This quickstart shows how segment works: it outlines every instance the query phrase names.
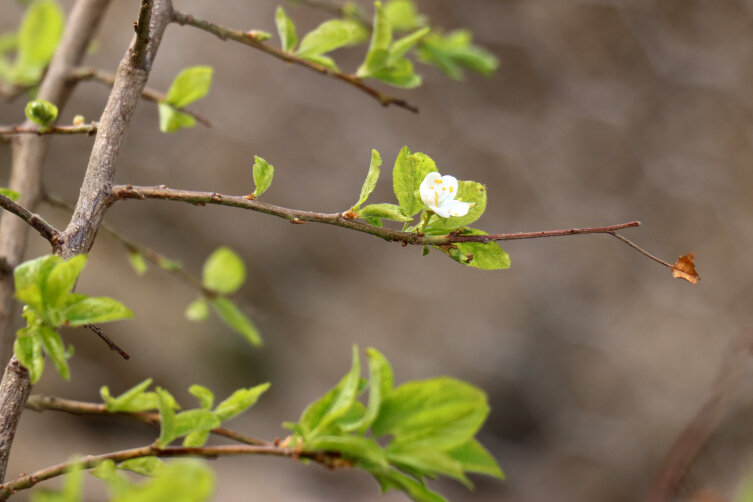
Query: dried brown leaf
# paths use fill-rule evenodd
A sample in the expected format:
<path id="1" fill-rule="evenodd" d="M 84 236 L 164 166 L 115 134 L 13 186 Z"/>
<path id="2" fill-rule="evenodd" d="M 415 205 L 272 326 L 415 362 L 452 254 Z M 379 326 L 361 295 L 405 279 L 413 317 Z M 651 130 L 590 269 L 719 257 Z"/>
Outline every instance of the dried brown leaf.
<path id="1" fill-rule="evenodd" d="M 695 269 L 694 262 L 694 253 L 692 252 L 678 258 L 677 262 L 672 267 L 672 273 L 674 278 L 681 278 L 693 284 L 697 284 L 699 282 L 700 278 Z"/>

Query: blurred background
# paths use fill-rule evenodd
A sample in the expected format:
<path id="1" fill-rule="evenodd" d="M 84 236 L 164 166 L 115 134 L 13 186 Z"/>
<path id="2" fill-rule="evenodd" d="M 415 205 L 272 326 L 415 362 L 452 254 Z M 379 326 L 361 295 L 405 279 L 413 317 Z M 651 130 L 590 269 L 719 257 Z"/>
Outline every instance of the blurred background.
<path id="1" fill-rule="evenodd" d="M 421 249 L 396 245 L 339 228 L 313 224 L 295 226 L 264 214 L 160 201 L 123 202 L 111 208 L 106 221 L 132 239 L 177 260 L 198 275 L 205 258 L 219 245 L 229 245 L 245 259 L 249 279 L 235 298 L 248 304 L 267 345 L 255 350 L 215 319 L 195 325 L 182 314 L 197 293 L 155 266 L 142 278 L 133 273 L 122 246 L 100 234 L 78 289 L 85 293 L 115 296 L 135 311 L 136 320 L 106 326 L 106 332 L 133 356 L 125 362 L 86 330 L 67 330 L 63 337 L 77 346 L 69 384 L 49 369 L 33 391 L 95 402 L 104 383 L 116 394 L 150 376 L 188 405 L 194 401 L 186 389 L 195 382 L 210 387 L 220 399 L 236 388 L 271 381 L 273 387 L 250 412 L 232 421 L 232 428 L 268 439 L 285 435 L 280 422 L 297 419 L 304 406 L 335 384 L 350 366 L 351 344 L 377 347 L 392 362 L 398 382 L 446 374 L 469 381 L 488 392 L 492 410 L 481 437 L 508 475 L 505 482 L 474 476 L 475 493 L 451 482 L 435 485 L 453 501 L 629 501 L 643 499 L 672 444 L 710 395 L 721 390 L 728 399 L 716 402 L 709 441 L 693 460 L 678 492 L 679 500 L 732 500 L 742 481 L 753 475 L 753 382 L 745 347 L 750 344 L 753 291 L 750 258 L 753 247 L 753 172 L 748 165 L 753 153 L 753 3 L 749 0 L 437 0 L 417 2 L 434 26 L 472 29 L 476 42 L 498 55 L 502 66 L 491 79 L 468 73 L 465 83 L 453 82 L 433 67 L 418 65 L 425 85 L 411 92 L 374 85 L 420 106 L 418 116 L 397 108 L 384 109 L 354 88 L 188 27 L 168 26 L 148 85 L 164 91 L 183 67 L 210 63 L 216 71 L 210 96 L 192 107 L 213 119 L 215 127 L 160 134 L 156 105 L 140 104 L 119 163 L 118 182 L 244 194 L 251 191 L 251 158 L 256 153 L 276 166 L 275 181 L 263 200 L 288 207 L 329 212 L 346 210 L 356 199 L 374 147 L 383 155 L 383 176 L 371 200 L 393 202 L 389 172 L 401 146 L 433 156 L 441 172 L 486 183 L 490 202 L 477 226 L 492 233 L 606 225 L 637 219 L 644 225 L 623 233 L 667 261 L 693 250 L 702 282 L 694 287 L 607 235 L 502 243 L 513 259 L 508 271 L 485 272 L 460 266 L 436 252 L 421 258 Z M 398 501 L 403 494 L 382 495 L 368 475 L 261 457 L 217 460 L 217 500 L 314 501 Z M 146 444 L 155 432 L 140 423 L 26 411 L 10 459 L 9 476 L 65 460 L 74 453 L 97 453 Z M 209 2 L 176 0 L 178 10 L 231 27 L 274 31 L 275 0 Z M 93 138 L 56 138 L 44 173 L 49 192 L 75 203 Z M 138 2 L 114 0 L 87 64 L 113 72 L 133 34 Z M 65 124 L 77 113 L 97 120 L 109 93 L 100 83 L 82 83 L 61 116 Z M 328 17 L 309 8 L 285 5 L 303 34 Z M 24 9 L 14 0 L 0 0 L 0 31 L 14 28 Z M 23 121 L 23 100 L 0 104 L 0 124 Z M 366 50 L 363 46 L 336 54 L 340 67 L 354 71 Z M 69 215 L 44 205 L 38 210 L 55 225 L 65 226 Z M 0 143 L 0 183 L 7 181 L 11 149 Z M 48 252 L 45 242 L 31 235 L 28 257 Z M 101 498 L 100 483 L 90 479 L 92 501 Z M 732 367 L 735 378 L 717 378 L 722 367 Z"/>

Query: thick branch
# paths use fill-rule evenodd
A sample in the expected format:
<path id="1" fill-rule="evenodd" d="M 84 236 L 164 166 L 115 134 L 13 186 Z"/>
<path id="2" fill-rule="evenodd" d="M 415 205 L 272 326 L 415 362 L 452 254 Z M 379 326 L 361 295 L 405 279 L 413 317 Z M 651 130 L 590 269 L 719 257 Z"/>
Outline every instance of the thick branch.
<path id="1" fill-rule="evenodd" d="M 62 257 L 66 258 L 89 251 L 108 205 L 110 188 L 115 175 L 117 161 L 126 132 L 147 80 L 151 66 L 165 29 L 172 17 L 172 8 L 169 0 L 157 0 L 154 4 L 149 0 L 143 0 L 137 35 L 128 51 L 120 63 L 113 88 L 102 116 L 74 214 L 63 235 Z M 148 38 L 148 43 L 144 42 L 143 38 Z M 149 31 L 145 28 L 148 21 Z"/>
<path id="2" fill-rule="evenodd" d="M 79 68 L 73 73 L 71 78 L 77 81 L 86 80 L 90 80 L 104 84 L 111 87 L 114 85 L 116 75 L 111 73 L 98 70 L 94 68 Z M 166 99 L 167 95 L 157 90 L 145 87 L 141 95 L 142 99 L 155 103 L 161 103 Z M 191 116 L 204 126 L 208 127 L 212 127 L 211 120 L 196 112 L 186 108 L 176 108 L 176 110 Z"/>
<path id="3" fill-rule="evenodd" d="M 147 412 L 118 412 L 114 413 L 107 410 L 105 404 L 68 400 L 49 396 L 31 395 L 25 407 L 40 412 L 47 410 L 52 411 L 59 411 L 77 415 L 121 416 L 152 425 L 158 425 L 160 421 L 159 413 Z M 219 427 L 210 431 L 212 434 L 230 439 L 237 442 L 250 445 L 266 445 L 271 444 L 262 440 L 250 437 L 223 427 Z"/>
<path id="4" fill-rule="evenodd" d="M 4 195 L 0 194 L 0 206 L 10 212 L 16 215 L 37 231 L 40 235 L 46 239 L 56 248 L 59 231 L 49 224 L 40 216 L 30 211 Z"/>
<path id="5" fill-rule="evenodd" d="M 150 187 L 127 185 L 115 185 L 112 189 L 112 197 L 114 201 L 125 199 L 159 199 L 186 202 L 196 205 L 214 204 L 241 208 L 264 213 L 283 218 L 293 223 L 317 222 L 347 228 L 379 237 L 387 241 L 415 245 L 443 245 L 466 242 L 482 242 L 501 241 L 602 233 L 611 234 L 620 229 L 640 226 L 640 222 L 636 221 L 601 227 L 575 228 L 558 230 L 482 235 L 459 235 L 455 233 L 444 235 L 426 235 L 418 233 L 399 231 L 372 225 L 346 217 L 346 213 L 323 213 L 290 209 L 239 196 L 224 195 L 213 192 L 205 192 L 174 189 L 170 189 L 164 186 Z"/>
<path id="6" fill-rule="evenodd" d="M 7 136 L 23 134 L 30 134 L 39 136 L 56 134 L 61 135 L 70 135 L 81 134 L 94 135 L 97 130 L 97 123 L 66 126 L 55 126 L 48 128 L 41 128 L 37 126 L 0 126 L 0 136 Z"/>
<path id="7" fill-rule="evenodd" d="M 223 40 L 229 39 L 247 45 L 286 62 L 302 66 L 319 73 L 347 83 L 357 88 L 376 99 L 383 106 L 393 105 L 417 113 L 418 108 L 404 100 L 384 94 L 377 90 L 363 83 L 362 79 L 354 75 L 333 70 L 322 65 L 302 58 L 292 53 L 286 52 L 271 46 L 260 41 L 253 32 L 247 32 L 226 28 L 207 21 L 201 20 L 179 12 L 174 12 L 174 21 L 181 25 L 189 25 L 213 34 Z"/>

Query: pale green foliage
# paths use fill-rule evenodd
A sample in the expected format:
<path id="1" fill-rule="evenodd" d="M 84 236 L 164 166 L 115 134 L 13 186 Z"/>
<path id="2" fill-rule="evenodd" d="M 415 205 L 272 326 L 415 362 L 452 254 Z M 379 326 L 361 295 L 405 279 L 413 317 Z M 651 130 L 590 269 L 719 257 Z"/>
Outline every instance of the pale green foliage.
<path id="1" fill-rule="evenodd" d="M 427 22 L 426 18 L 418 12 L 414 2 L 411 0 L 388 0 L 384 6 L 384 15 L 395 31 L 410 31 L 425 26 Z"/>
<path id="2" fill-rule="evenodd" d="M 80 465 L 74 464 L 73 468 L 68 471 L 64 479 L 62 487 L 59 491 L 43 490 L 39 490 L 32 493 L 30 497 L 30 502 L 80 502 L 83 497 L 83 485 L 85 472 Z"/>
<path id="3" fill-rule="evenodd" d="M 245 266 L 241 258 L 231 249 L 223 246 L 215 250 L 208 258 L 204 264 L 202 272 L 202 278 L 203 286 L 208 289 L 223 294 L 229 294 L 235 292 L 245 282 L 246 274 Z"/>
<path id="4" fill-rule="evenodd" d="M 49 355 L 61 375 L 66 379 L 70 377 L 66 360 L 69 356 L 60 337 L 56 331 L 61 325 L 79 326 L 133 317 L 132 312 L 116 300 L 105 297 L 91 297 L 71 292 L 86 263 L 87 255 L 78 255 L 67 261 L 56 255 L 48 255 L 20 264 L 14 271 L 16 298 L 25 304 L 24 317 L 27 323 L 26 327 L 18 331 L 14 351 L 21 364 L 29 370 L 32 382 L 35 383 L 41 376 L 44 365 L 42 349 Z"/>
<path id="5" fill-rule="evenodd" d="M 339 70 L 333 59 L 324 54 L 340 48 L 359 44 L 368 38 L 368 31 L 357 21 L 333 19 L 323 23 L 304 37 L 296 54 L 301 57 L 312 61 L 337 71 Z"/>
<path id="6" fill-rule="evenodd" d="M 436 165 L 432 159 L 423 153 L 415 153 L 414 155 L 406 145 L 401 150 L 395 162 L 393 173 L 393 188 L 399 204 L 405 211 L 408 215 L 412 216 L 421 211 L 424 206 L 419 195 L 418 190 L 421 183 L 428 173 L 437 171 Z"/>
<path id="7" fill-rule="evenodd" d="M 354 349 L 352 369 L 335 387 L 305 409 L 298 422 L 284 424 L 294 431 L 293 442 L 305 451 L 323 451 L 336 452 L 373 475 L 384 489 L 400 489 L 416 501 L 445 499 L 425 486 L 425 478 L 433 478 L 439 475 L 450 477 L 471 486 L 465 473 L 474 472 L 503 478 L 502 472 L 493 458 L 474 438 L 489 413 L 487 398 L 483 391 L 469 384 L 447 377 L 408 382 L 394 388 L 392 369 L 384 356 L 373 348 L 367 351 L 369 366 L 369 397 L 366 407 L 357 399 L 361 389 L 360 366 L 357 349 Z"/>
<path id="8" fill-rule="evenodd" d="M 28 102 L 25 108 L 25 115 L 30 120 L 43 128 L 45 128 L 52 124 L 56 119 L 58 115 L 58 108 L 53 104 L 44 100 L 34 100 L 29 102 Z"/>
<path id="9" fill-rule="evenodd" d="M 213 69 L 208 66 L 194 66 L 183 70 L 177 75 L 170 87 L 164 101 L 159 104 L 160 128 L 161 132 L 174 132 L 181 128 L 187 128 L 195 126 L 196 121 L 194 117 L 178 110 L 206 96 L 211 88 Z"/>
<path id="10" fill-rule="evenodd" d="M 131 265 L 134 270 L 138 275 L 142 275 L 146 273 L 148 269 L 148 266 L 145 259 L 142 254 L 136 251 L 130 251 L 128 254 L 128 258 Z"/>
<path id="11" fill-rule="evenodd" d="M 202 297 L 194 301 L 186 307 L 185 315 L 187 319 L 191 321 L 198 322 L 203 321 L 207 319 L 209 315 L 209 306 L 206 299 Z"/>
<path id="12" fill-rule="evenodd" d="M 255 185 L 255 190 L 252 195 L 255 198 L 267 191 L 267 190 L 271 185 L 274 175 L 274 166 L 270 164 L 264 159 L 258 156 L 254 156 L 254 162 L 252 170 L 253 172 L 253 177 Z"/>
<path id="13" fill-rule="evenodd" d="M 216 297 L 211 300 L 211 304 L 214 310 L 221 319 L 231 328 L 238 333 L 244 336 L 248 342 L 257 347 L 263 344 L 261 336 L 253 323 L 233 302 L 226 298 L 222 297 Z"/>
<path id="14" fill-rule="evenodd" d="M 0 187 L 0 195 L 2 195 L 14 201 L 16 201 L 20 199 L 20 194 L 17 192 L 13 190 L 6 188 L 4 188 Z"/>
<path id="15" fill-rule="evenodd" d="M 435 65 L 451 78 L 458 80 L 463 78 L 463 67 L 473 70 L 486 76 L 490 76 L 499 66 L 498 59 L 491 53 L 482 48 L 471 43 L 472 35 L 468 30 L 457 30 L 444 35 L 437 33 L 432 33 L 425 38 L 418 51 L 418 55 L 422 62 Z"/>
<path id="16" fill-rule="evenodd" d="M 382 163 L 381 157 L 376 150 L 372 150 L 371 160 L 369 170 L 366 178 L 362 186 L 358 202 L 352 207 L 352 210 L 357 212 L 363 203 L 365 203 L 368 198 L 374 190 L 380 175 L 380 167 Z"/>
<path id="17" fill-rule="evenodd" d="M 111 502 L 163 502 L 168 500 L 172 502 L 202 502 L 210 500 L 214 490 L 215 481 L 213 472 L 205 463 L 197 460 L 183 459 L 165 464 L 153 457 L 129 460 L 117 466 L 111 461 L 105 461 L 92 471 L 95 476 L 106 481 Z M 116 469 L 132 470 L 151 477 L 136 484 Z"/>
<path id="18" fill-rule="evenodd" d="M 283 51 L 290 52 L 294 51 L 298 43 L 298 38 L 295 26 L 293 22 L 287 15 L 281 6 L 277 8 L 275 20 L 279 36 L 281 40 L 281 46 Z"/>
<path id="19" fill-rule="evenodd" d="M 17 35 L 12 34 L 4 36 L 3 51 L 16 49 L 16 58 L 11 66 L 4 58 L 0 57 L 0 78 L 18 85 L 30 85 L 36 83 L 41 77 L 44 70 L 49 63 L 61 37 L 64 25 L 64 15 L 58 3 L 52 0 L 39 0 L 31 4 L 22 21 Z"/>

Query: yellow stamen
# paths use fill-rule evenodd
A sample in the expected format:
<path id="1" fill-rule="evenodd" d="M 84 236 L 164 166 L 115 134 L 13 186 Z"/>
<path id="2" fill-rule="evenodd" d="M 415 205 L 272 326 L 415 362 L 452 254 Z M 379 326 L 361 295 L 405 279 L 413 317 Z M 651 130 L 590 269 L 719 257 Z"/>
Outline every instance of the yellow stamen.
<path id="1" fill-rule="evenodd" d="M 442 187 L 442 191 L 446 191 L 446 187 Z"/>
<path id="2" fill-rule="evenodd" d="M 441 179 L 437 179 L 439 180 L 436 180 L 437 185 L 438 184 L 442 184 L 442 180 Z"/>
<path id="3" fill-rule="evenodd" d="M 434 197 L 435 205 L 438 206 L 438 194 L 439 193 L 435 192 Z"/>
<path id="4" fill-rule="evenodd" d="M 454 190 L 454 187 L 451 186 L 449 189 L 449 190 L 451 194 Z"/>

